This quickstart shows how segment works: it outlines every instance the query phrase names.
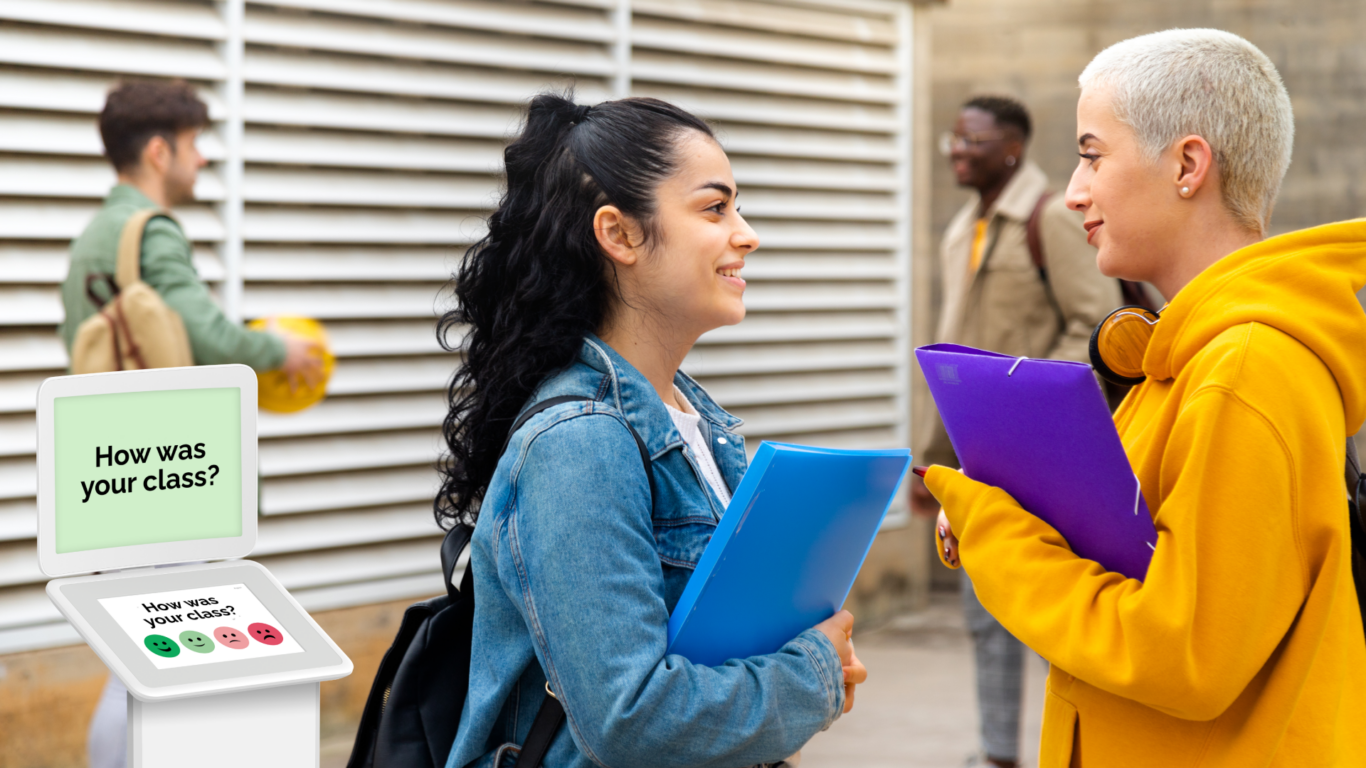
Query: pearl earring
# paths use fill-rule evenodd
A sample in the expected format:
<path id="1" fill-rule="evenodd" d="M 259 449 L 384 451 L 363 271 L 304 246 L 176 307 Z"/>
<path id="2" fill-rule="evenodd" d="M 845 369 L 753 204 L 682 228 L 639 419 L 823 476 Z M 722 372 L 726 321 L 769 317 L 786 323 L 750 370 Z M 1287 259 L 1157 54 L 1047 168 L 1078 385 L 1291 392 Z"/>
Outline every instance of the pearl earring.
<path id="1" fill-rule="evenodd" d="M 1184 196 L 1188 196 L 1190 193 L 1190 188 L 1187 186 L 1183 186 L 1181 189 L 1181 194 Z"/>
<path id="2" fill-rule="evenodd" d="M 1008 166 L 1014 166 L 1016 163 L 1016 158 L 1013 156 L 1007 156 L 1004 163 Z"/>

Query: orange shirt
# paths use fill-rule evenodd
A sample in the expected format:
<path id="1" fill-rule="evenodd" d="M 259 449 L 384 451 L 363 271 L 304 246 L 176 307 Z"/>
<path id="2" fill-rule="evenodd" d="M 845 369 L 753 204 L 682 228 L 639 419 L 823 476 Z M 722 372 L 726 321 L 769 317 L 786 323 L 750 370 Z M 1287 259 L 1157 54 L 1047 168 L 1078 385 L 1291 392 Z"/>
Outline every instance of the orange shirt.
<path id="1" fill-rule="evenodd" d="M 980 266 L 983 256 L 986 235 L 988 224 L 988 220 L 984 218 L 980 218 L 976 221 L 970 256 L 970 273 L 975 273 Z"/>

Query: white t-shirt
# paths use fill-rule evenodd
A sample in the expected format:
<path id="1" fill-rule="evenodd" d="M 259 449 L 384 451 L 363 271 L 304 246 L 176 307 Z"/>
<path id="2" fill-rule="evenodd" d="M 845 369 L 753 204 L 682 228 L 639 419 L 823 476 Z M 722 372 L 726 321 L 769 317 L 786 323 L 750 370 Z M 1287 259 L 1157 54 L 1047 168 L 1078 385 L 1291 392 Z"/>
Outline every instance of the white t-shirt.
<path id="1" fill-rule="evenodd" d="M 716 464 L 712 450 L 703 436 L 699 427 L 701 418 L 684 394 L 675 385 L 674 392 L 678 403 L 684 406 L 684 410 L 665 404 L 676 427 L 686 443 L 691 449 L 703 477 L 724 506 L 730 504 L 731 494 Z"/>
<path id="2" fill-rule="evenodd" d="M 712 450 L 704 438 L 699 427 L 701 418 L 685 395 L 675 385 L 674 389 L 675 399 L 687 410 L 680 410 L 672 406 L 665 404 L 674 423 L 687 445 L 691 448 L 703 477 L 724 506 L 731 502 L 731 494 L 716 464 Z M 799 752 L 780 763 L 775 764 L 775 768 L 797 768 L 802 760 Z"/>

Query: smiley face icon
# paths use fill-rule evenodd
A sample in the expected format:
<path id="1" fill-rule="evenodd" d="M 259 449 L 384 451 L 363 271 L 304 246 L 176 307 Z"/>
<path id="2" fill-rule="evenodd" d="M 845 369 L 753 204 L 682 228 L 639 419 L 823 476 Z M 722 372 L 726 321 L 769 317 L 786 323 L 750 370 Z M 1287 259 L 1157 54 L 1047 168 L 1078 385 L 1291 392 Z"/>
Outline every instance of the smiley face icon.
<path id="1" fill-rule="evenodd" d="M 152 652 L 160 656 L 169 658 L 178 656 L 180 652 L 180 647 L 171 639 L 162 635 L 157 634 L 147 635 L 144 641 L 145 646 Z"/>
<path id="2" fill-rule="evenodd" d="M 198 653 L 208 653 L 213 651 L 215 647 L 215 643 L 210 638 L 199 632 L 191 630 L 186 630 L 179 635 L 180 642 L 183 646 L 192 651 Z"/>
<path id="3" fill-rule="evenodd" d="M 258 642 L 268 645 L 278 645 L 286 640 L 284 635 L 280 634 L 280 630 L 268 624 L 263 624 L 259 621 L 246 628 Z"/>
<path id="4" fill-rule="evenodd" d="M 213 634 L 220 644 L 227 648 L 238 649 L 246 648 L 250 644 L 246 634 L 234 628 L 225 626 L 214 629 Z"/>

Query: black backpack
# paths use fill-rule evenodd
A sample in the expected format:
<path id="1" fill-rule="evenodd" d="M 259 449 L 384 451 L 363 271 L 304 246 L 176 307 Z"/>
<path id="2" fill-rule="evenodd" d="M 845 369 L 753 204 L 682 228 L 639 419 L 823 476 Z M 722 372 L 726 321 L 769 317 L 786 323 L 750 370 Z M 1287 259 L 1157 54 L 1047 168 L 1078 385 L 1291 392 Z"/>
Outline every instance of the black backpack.
<path id="1" fill-rule="evenodd" d="M 458 557 L 470 542 L 474 528 L 458 523 L 445 534 L 440 553 L 447 594 L 414 604 L 405 611 L 397 636 L 382 660 L 364 708 L 347 768 L 444 768 L 455 739 L 468 689 L 474 613 L 475 608 L 472 567 L 467 566 L 458 591 L 451 583 Z M 515 768 L 538 768 L 564 718 L 564 709 L 547 685 L 547 693 L 518 756 Z M 539 402 L 523 413 L 513 425 L 503 446 L 504 452 L 513 435 L 533 416 L 553 406 L 592 398 L 562 395 Z M 627 424 L 636 442 L 653 493 L 652 462 L 640 436 Z"/>

